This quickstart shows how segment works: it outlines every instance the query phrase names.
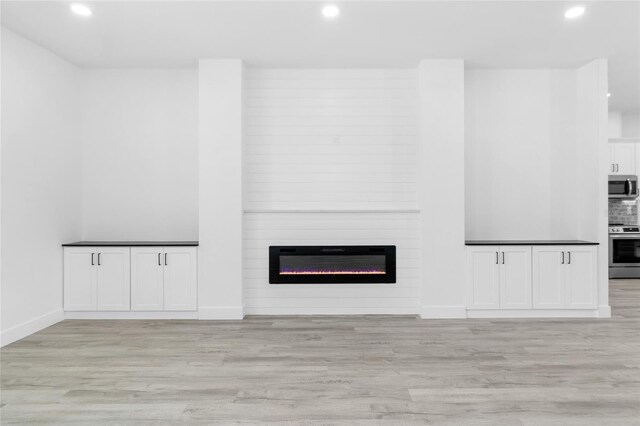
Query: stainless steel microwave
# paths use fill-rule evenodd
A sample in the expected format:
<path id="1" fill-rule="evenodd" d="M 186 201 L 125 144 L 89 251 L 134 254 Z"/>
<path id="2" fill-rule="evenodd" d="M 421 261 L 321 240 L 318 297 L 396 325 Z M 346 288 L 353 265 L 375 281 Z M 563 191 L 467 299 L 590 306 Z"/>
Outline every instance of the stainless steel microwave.
<path id="1" fill-rule="evenodd" d="M 636 175 L 610 175 L 608 179 L 608 197 L 618 199 L 634 199 L 638 197 L 638 179 Z"/>

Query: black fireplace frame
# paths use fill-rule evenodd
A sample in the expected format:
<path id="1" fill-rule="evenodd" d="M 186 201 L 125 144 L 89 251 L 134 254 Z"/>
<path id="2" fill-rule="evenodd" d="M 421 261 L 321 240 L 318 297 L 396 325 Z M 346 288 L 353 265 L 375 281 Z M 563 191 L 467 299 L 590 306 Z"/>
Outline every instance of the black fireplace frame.
<path id="1" fill-rule="evenodd" d="M 396 245 L 377 245 L 375 246 L 269 246 L 269 284 L 353 284 L 391 284 L 396 283 Z M 365 255 L 385 255 L 385 274 L 378 275 L 340 274 L 332 275 L 312 274 L 280 275 L 280 255 L 290 256 L 329 255 L 342 255 L 346 256 Z"/>

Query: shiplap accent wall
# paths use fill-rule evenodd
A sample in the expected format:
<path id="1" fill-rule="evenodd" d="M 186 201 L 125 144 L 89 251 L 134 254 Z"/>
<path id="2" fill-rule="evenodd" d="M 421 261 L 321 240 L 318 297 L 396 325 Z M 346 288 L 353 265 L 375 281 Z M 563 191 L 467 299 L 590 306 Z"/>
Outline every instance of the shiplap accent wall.
<path id="1" fill-rule="evenodd" d="M 245 180 L 245 210 L 291 209 L 416 209 L 416 198 L 417 149 L 416 80 L 415 70 L 250 70 L 246 79 Z"/>
<path id="2" fill-rule="evenodd" d="M 245 83 L 244 190 L 244 226 L 243 230 L 244 276 L 243 302 L 245 314 L 307 314 L 418 313 L 420 286 L 419 276 L 420 224 L 417 206 L 417 92 L 416 70 L 295 70 L 256 69 L 247 71 Z M 397 284 L 272 285 L 268 283 L 268 245 L 326 245 L 393 244 L 397 246 Z"/>

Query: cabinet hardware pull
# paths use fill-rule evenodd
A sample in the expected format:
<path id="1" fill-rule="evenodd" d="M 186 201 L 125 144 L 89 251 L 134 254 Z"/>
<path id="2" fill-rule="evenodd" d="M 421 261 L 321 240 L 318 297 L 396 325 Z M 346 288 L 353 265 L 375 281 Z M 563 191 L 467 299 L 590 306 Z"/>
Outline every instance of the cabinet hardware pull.
<path id="1" fill-rule="evenodd" d="M 569 250 L 568 255 L 568 264 L 571 264 L 571 253 Z"/>
<path id="2" fill-rule="evenodd" d="M 565 264 L 565 254 L 563 250 L 562 255 L 562 264 Z"/>
<path id="3" fill-rule="evenodd" d="M 101 253 L 99 253 L 98 252 L 97 257 L 98 266 L 101 266 L 101 262 L 100 259 Z"/>
<path id="4" fill-rule="evenodd" d="M 496 255 L 496 264 L 499 264 L 499 252 L 496 251 L 495 253 Z"/>
<path id="5" fill-rule="evenodd" d="M 91 264 L 92 266 L 95 265 L 94 260 L 94 254 L 96 253 L 91 253 Z"/>
<path id="6" fill-rule="evenodd" d="M 505 264 L 505 254 L 506 253 L 502 252 L 502 264 Z"/>
<path id="7" fill-rule="evenodd" d="M 158 266 L 161 266 L 161 253 L 158 253 Z"/>
<path id="8" fill-rule="evenodd" d="M 165 253 L 164 256 L 164 263 L 166 267 L 167 264 L 167 253 Z"/>

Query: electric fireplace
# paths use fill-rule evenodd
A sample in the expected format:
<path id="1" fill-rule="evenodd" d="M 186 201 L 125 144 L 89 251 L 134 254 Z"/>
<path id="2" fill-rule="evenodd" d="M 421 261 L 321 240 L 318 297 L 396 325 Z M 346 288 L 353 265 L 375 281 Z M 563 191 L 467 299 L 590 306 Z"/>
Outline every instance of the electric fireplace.
<path id="1" fill-rule="evenodd" d="M 269 246 L 269 283 L 274 284 L 324 283 L 330 284 L 345 283 L 396 283 L 396 246 Z"/>

